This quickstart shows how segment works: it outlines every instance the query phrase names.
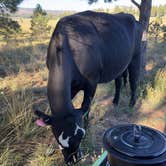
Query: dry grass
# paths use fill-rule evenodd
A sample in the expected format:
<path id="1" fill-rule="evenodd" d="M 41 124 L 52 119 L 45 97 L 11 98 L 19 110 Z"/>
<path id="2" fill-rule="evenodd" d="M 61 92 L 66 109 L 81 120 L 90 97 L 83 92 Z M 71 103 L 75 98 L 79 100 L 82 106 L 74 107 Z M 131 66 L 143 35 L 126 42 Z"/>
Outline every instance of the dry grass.
<path id="1" fill-rule="evenodd" d="M 17 20 L 21 27 L 23 32 L 26 33 L 30 33 L 31 31 L 30 32 L 31 23 L 31 19 L 29 18 L 18 18 L 15 20 Z M 51 19 L 53 20 L 49 20 L 48 24 L 52 27 L 52 30 L 54 28 L 58 20 L 59 19 Z"/>
<path id="2" fill-rule="evenodd" d="M 45 154 L 48 147 L 48 145 L 46 144 L 41 144 L 40 142 L 36 148 L 34 153 L 33 154 L 31 158 L 30 156 L 28 163 L 27 162 L 26 166 L 47 166 L 58 165 L 56 166 L 60 165 L 58 166 L 62 165 L 63 166 L 63 161 L 61 157 L 60 151 L 57 151 L 54 155 L 50 157 L 46 156 L 46 154 Z"/>
<path id="3" fill-rule="evenodd" d="M 146 88 L 147 95 L 146 96 L 145 100 L 143 102 L 143 107 L 147 109 L 147 108 L 152 109 L 156 108 L 157 106 L 161 104 L 165 101 L 166 93 L 166 69 L 162 69 L 158 71 L 157 70 L 156 76 L 155 74 L 153 85 L 148 84 Z"/>

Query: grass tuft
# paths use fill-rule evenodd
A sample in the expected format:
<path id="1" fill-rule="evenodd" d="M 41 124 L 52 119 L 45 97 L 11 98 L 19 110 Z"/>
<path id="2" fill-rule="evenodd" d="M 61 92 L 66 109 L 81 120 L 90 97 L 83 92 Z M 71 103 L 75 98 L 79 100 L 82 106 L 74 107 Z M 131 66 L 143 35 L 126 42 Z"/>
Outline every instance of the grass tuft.
<path id="1" fill-rule="evenodd" d="M 154 82 L 152 84 L 148 84 L 146 88 L 146 93 L 147 93 L 144 101 L 144 105 L 146 105 L 146 107 L 153 108 L 157 108 L 159 106 L 165 101 L 166 97 L 166 71 L 163 69 L 159 70 L 158 70 L 154 78 Z"/>

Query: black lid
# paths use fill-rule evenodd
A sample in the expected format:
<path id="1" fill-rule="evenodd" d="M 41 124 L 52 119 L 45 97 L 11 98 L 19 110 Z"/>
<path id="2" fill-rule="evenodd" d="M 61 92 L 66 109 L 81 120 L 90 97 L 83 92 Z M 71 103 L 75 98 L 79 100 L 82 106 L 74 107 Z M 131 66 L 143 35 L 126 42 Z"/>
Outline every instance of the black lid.
<path id="1" fill-rule="evenodd" d="M 165 152 L 166 152 L 166 139 L 165 135 L 158 131 L 154 129 L 147 127 L 139 125 L 140 126 L 133 124 L 130 124 L 126 125 L 119 125 L 112 128 L 111 128 L 105 132 L 103 139 L 104 145 L 107 151 L 109 151 L 109 148 L 112 148 L 121 153 L 130 157 L 147 158 L 152 158 L 157 157 Z"/>

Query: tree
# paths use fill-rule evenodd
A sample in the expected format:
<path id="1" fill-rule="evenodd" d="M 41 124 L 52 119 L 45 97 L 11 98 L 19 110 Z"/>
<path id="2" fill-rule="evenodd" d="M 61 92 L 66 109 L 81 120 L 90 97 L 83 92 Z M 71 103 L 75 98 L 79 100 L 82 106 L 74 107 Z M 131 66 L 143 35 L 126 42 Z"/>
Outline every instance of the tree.
<path id="1" fill-rule="evenodd" d="M 24 0 L 11 0 L 13 1 L 9 0 L 0 0 L 0 12 L 1 14 L 6 12 L 7 11 L 11 13 L 12 13 L 16 12 L 17 8 L 17 6 Z"/>
<path id="2" fill-rule="evenodd" d="M 51 27 L 49 26 L 48 25 L 49 17 L 47 15 L 46 11 L 43 10 L 40 4 L 37 4 L 36 8 L 34 9 L 33 14 L 31 21 L 31 28 L 30 28 L 32 32 L 32 35 L 33 37 L 42 38 L 46 37 L 50 31 Z"/>
<path id="3" fill-rule="evenodd" d="M 143 76 L 145 72 L 146 60 L 145 56 L 146 57 L 147 41 L 147 36 L 149 25 L 150 16 L 151 12 L 152 0 L 141 0 L 141 4 L 140 5 L 133 0 L 132 1 L 138 8 L 140 13 L 139 16 L 139 21 L 142 25 L 143 29 L 142 47 L 141 53 L 142 55 L 142 60 L 141 75 Z"/>
<path id="4" fill-rule="evenodd" d="M 13 1 L 5 0 L 0 0 L 0 34 L 5 40 L 9 40 L 8 39 L 12 34 L 17 33 L 20 29 L 20 27 L 18 23 L 10 18 L 9 19 L 10 13 L 12 13 L 16 12 L 17 8 L 17 6 L 24 0 L 11 0 Z"/>
<path id="5" fill-rule="evenodd" d="M 142 61 L 141 66 L 142 64 L 141 71 L 141 75 L 144 75 L 145 71 L 146 60 L 145 59 L 147 44 L 147 35 L 149 24 L 150 17 L 152 4 L 152 0 L 141 0 L 141 3 L 140 4 L 134 0 L 131 0 L 131 1 L 139 10 L 139 21 L 142 25 L 143 29 L 143 35 L 142 48 L 141 52 L 142 56 Z M 91 4 L 98 1 L 99 0 L 88 0 L 88 3 Z M 104 0 L 104 2 L 112 2 L 113 0 Z M 117 0 L 114 0 L 115 1 Z"/>
<path id="6" fill-rule="evenodd" d="M 12 35 L 13 35 L 19 32 L 20 31 L 21 31 L 20 25 L 19 25 L 17 21 L 15 21 L 10 18 L 6 16 L 7 17 L 1 17 L 0 15 L 0 36 L 2 36 L 5 41 L 8 42 Z"/>

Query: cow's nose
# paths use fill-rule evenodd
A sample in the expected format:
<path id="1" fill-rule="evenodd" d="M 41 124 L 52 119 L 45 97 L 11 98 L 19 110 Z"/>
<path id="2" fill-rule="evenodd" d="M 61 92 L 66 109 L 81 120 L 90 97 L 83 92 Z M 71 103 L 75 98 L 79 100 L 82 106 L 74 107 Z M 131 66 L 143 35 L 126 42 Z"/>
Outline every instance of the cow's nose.
<path id="1" fill-rule="evenodd" d="M 83 154 L 79 148 L 76 152 L 71 154 L 67 162 L 65 163 L 69 166 L 71 166 L 77 163 L 83 158 Z"/>

